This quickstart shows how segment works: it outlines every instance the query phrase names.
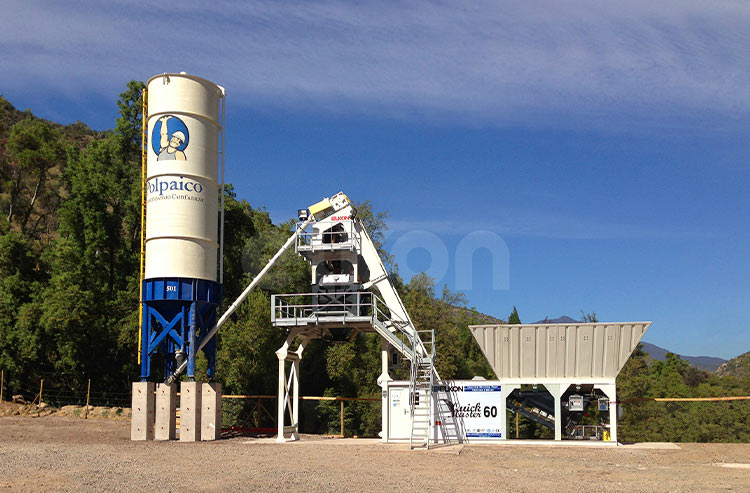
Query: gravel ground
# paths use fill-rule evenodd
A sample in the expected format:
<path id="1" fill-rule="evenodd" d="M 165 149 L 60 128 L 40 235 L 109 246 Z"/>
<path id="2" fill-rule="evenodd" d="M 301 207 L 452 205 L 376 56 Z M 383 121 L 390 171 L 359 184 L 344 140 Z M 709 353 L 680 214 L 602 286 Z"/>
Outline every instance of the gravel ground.
<path id="1" fill-rule="evenodd" d="M 0 490 L 21 491 L 178 491 L 201 490 L 236 491 L 406 491 L 580 491 L 584 490 L 645 491 L 750 491 L 750 444 L 680 444 L 679 450 L 626 447 L 454 446 L 424 451 L 410 451 L 402 445 L 384 445 L 375 440 L 304 438 L 299 443 L 275 444 L 272 439 L 234 438 L 201 443 L 157 442 L 130 442 L 129 421 L 51 416 L 37 418 L 12 416 L 0 418 Z"/>

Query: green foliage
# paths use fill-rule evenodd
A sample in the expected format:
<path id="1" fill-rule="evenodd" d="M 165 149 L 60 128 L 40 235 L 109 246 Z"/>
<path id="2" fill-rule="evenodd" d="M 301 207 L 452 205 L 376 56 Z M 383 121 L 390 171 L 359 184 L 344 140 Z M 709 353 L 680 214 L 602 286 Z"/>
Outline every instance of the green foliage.
<path id="1" fill-rule="evenodd" d="M 224 300 L 233 300 L 241 293 L 245 286 L 245 269 L 243 265 L 243 253 L 247 239 L 256 235 L 255 218 L 256 213 L 245 200 L 238 201 L 233 188 L 231 184 L 225 184 L 224 196 L 225 200 L 224 233 Z"/>
<path id="2" fill-rule="evenodd" d="M 0 368 L 4 368 L 11 379 L 11 383 L 17 383 L 20 379 L 28 378 L 31 366 L 38 356 L 39 335 L 37 328 L 32 324 L 25 323 L 29 312 L 34 307 L 33 300 L 34 294 L 45 279 L 44 274 L 38 270 L 37 259 L 34 254 L 34 245 L 18 232 L 5 232 L 0 238 Z"/>
<path id="3" fill-rule="evenodd" d="M 750 401 L 702 402 L 643 402 L 638 399 L 645 397 L 714 397 L 750 394 L 750 381 L 714 375 L 690 366 L 677 355 L 668 352 L 664 361 L 653 361 L 649 367 L 646 354 L 639 345 L 617 378 L 618 392 L 618 401 L 624 402 L 625 416 L 620 422 L 620 439 L 626 441 L 650 441 L 745 442 L 750 441 Z"/>
<path id="4" fill-rule="evenodd" d="M 125 152 L 132 155 L 139 153 L 141 147 L 142 133 L 142 95 L 146 85 L 140 81 L 131 80 L 127 85 L 127 90 L 121 94 L 118 102 L 119 116 L 116 121 L 115 133 L 124 140 Z"/>
<path id="5" fill-rule="evenodd" d="M 354 207 L 357 212 L 358 217 L 366 229 L 388 272 L 393 276 L 397 276 L 397 267 L 394 256 L 387 252 L 384 247 L 385 237 L 384 233 L 387 229 L 387 223 L 388 213 L 384 211 L 375 212 L 369 199 L 360 203 L 355 203 Z"/>
<path id="6" fill-rule="evenodd" d="M 134 341 L 136 336 L 138 265 L 140 162 L 138 150 L 126 145 L 127 138 L 120 133 L 110 133 L 99 139 L 82 124 L 61 128 L 27 114 L 13 125 L 0 155 L 7 156 L 8 165 L 3 168 L 3 187 L 0 193 L 6 213 L 2 241 L 8 247 L 0 261 L 7 274 L 1 287 L 2 315 L 6 321 L 0 329 L 0 360 L 4 368 L 13 371 L 13 377 L 28 382 L 53 372 L 56 378 L 49 384 L 65 388 L 79 388 L 88 377 L 96 374 L 99 387 L 121 390 L 134 371 Z M 124 110 L 130 103 L 121 100 L 120 105 Z"/>
<path id="7" fill-rule="evenodd" d="M 512 311 L 508 318 L 508 324 L 521 324 L 521 321 L 516 307 L 514 306 Z"/>
<path id="8" fill-rule="evenodd" d="M 467 357 L 466 337 L 462 338 L 458 326 L 468 331 L 468 325 L 461 309 L 466 304 L 463 295 L 452 293 L 444 286 L 441 298 L 436 298 L 435 294 L 434 281 L 423 273 L 414 276 L 405 288 L 404 303 L 418 330 L 434 330 L 435 335 L 436 357 L 435 366 L 442 379 L 471 378 Z"/>
<path id="9" fill-rule="evenodd" d="M 51 125 L 41 120 L 26 118 L 13 125 L 6 143 L 7 165 L 2 167 L 2 208 L 5 213 L 5 220 L 26 236 L 37 239 L 55 227 L 53 219 L 55 211 L 60 203 L 59 187 L 57 182 L 65 156 L 65 150 L 59 132 Z"/>

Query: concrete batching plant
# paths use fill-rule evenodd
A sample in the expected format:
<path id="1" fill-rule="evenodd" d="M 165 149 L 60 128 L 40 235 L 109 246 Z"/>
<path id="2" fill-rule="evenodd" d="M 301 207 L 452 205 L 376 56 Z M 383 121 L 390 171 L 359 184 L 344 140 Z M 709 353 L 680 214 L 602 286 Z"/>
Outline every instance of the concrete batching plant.
<path id="1" fill-rule="evenodd" d="M 382 441 L 388 442 L 408 441 L 412 447 L 428 447 L 434 442 L 504 440 L 508 438 L 506 410 L 554 430 L 555 439 L 589 437 L 581 418 L 589 405 L 595 403 L 602 423 L 595 426 L 594 438 L 617 442 L 615 377 L 647 329 L 650 322 L 556 325 L 472 326 L 471 331 L 496 374 L 498 381 L 441 381 L 435 366 L 434 331 L 416 329 L 367 231 L 348 197 L 341 192 L 299 211 L 299 222 L 291 236 L 226 311 L 216 319 L 222 298 L 224 137 L 225 92 L 221 87 L 201 78 L 182 73 L 157 75 L 147 82 L 147 106 L 144 99 L 144 149 L 141 317 L 139 355 L 142 381 L 133 383 L 131 439 L 173 439 L 176 435 L 177 378 L 185 371 L 188 379 L 180 384 L 180 441 L 215 440 L 221 433 L 221 385 L 195 382 L 195 359 L 201 349 L 206 353 L 208 379 L 215 377 L 217 331 L 280 258 L 291 247 L 311 265 L 311 292 L 272 295 L 270 311 L 272 324 L 285 332 L 286 340 L 278 352 L 277 441 L 299 439 L 300 362 L 307 343 L 314 339 L 346 340 L 360 333 L 377 333 L 381 339 Z M 391 375 L 402 360 L 409 361 L 409 381 L 395 381 Z M 161 362 L 165 383 L 148 382 L 156 376 L 152 362 Z M 537 387 L 544 387 L 549 394 L 536 393 Z"/>

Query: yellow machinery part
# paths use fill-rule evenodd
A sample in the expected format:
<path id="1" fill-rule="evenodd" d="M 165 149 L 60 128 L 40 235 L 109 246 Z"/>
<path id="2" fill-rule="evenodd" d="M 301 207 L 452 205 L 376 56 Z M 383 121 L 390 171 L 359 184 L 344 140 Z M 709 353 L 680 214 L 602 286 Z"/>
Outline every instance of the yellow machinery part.
<path id="1" fill-rule="evenodd" d="M 319 216 L 328 211 L 334 208 L 333 207 L 329 199 L 325 199 L 312 205 L 308 208 L 311 215 L 317 219 L 321 218 Z"/>
<path id="2" fill-rule="evenodd" d="M 141 233 L 140 265 L 139 288 L 139 313 L 138 336 L 138 356 L 137 361 L 140 366 L 142 359 L 142 335 L 143 313 L 142 291 L 144 274 L 145 260 L 145 229 L 146 199 L 145 195 L 147 170 L 147 147 L 148 143 L 147 128 L 147 89 L 144 87 L 142 95 L 142 162 L 141 185 Z"/>

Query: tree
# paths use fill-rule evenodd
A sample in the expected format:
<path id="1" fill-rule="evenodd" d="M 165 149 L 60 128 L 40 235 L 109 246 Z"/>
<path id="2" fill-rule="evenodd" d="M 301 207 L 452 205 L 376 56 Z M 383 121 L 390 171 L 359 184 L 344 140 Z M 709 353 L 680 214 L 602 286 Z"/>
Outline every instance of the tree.
<path id="1" fill-rule="evenodd" d="M 581 321 L 584 323 L 595 323 L 599 322 L 596 312 L 586 313 L 581 309 L 580 311 L 581 313 Z"/>
<path id="2" fill-rule="evenodd" d="M 223 295 L 225 304 L 231 303 L 244 289 L 248 264 L 248 259 L 244 258 L 246 244 L 250 238 L 256 235 L 255 218 L 256 213 L 246 200 L 237 200 L 232 184 L 225 184 L 224 194 L 225 202 L 224 227 L 224 280 Z"/>
<path id="3" fill-rule="evenodd" d="M 13 125 L 7 143 L 8 167 L 4 167 L 3 190 L 7 191 L 4 207 L 6 221 L 30 238 L 38 238 L 44 233 L 49 234 L 54 227 L 53 216 L 59 204 L 58 188 L 54 182 L 59 175 L 66 156 L 59 132 L 46 122 L 32 118 L 26 118 Z"/>
<path id="4" fill-rule="evenodd" d="M 140 122 L 131 118 L 140 105 L 135 94 L 137 84 L 132 83 L 119 103 L 122 113 L 115 133 L 108 134 L 102 139 L 89 142 L 83 150 L 73 147 L 68 149 L 68 160 L 61 179 L 65 197 L 58 210 L 59 236 L 44 255 L 50 266 L 50 279 L 40 298 L 38 308 L 29 315 L 29 323 L 37 322 L 44 335 L 42 349 L 44 362 L 65 379 L 65 385 L 71 387 L 80 386 L 88 375 L 97 374 L 100 387 L 116 387 L 129 380 L 135 371 L 139 269 L 140 231 L 140 154 L 133 141 L 135 135 L 140 135 Z"/>
<path id="5" fill-rule="evenodd" d="M 508 324 L 521 324 L 521 321 L 517 310 L 515 306 L 514 306 L 512 311 L 508 318 Z"/>
<path id="6" fill-rule="evenodd" d="M 397 276 L 397 266 L 395 263 L 395 258 L 388 252 L 384 249 L 385 236 L 384 232 L 388 229 L 386 220 L 389 216 L 388 212 L 382 211 L 374 212 L 370 199 L 354 205 L 358 217 L 367 231 L 385 266 L 387 271 L 392 277 Z"/>
<path id="7" fill-rule="evenodd" d="M 136 156 L 140 155 L 142 136 L 142 95 L 146 85 L 141 81 L 132 80 L 128 82 L 126 91 L 121 93 L 118 101 L 119 115 L 116 121 L 115 132 L 123 138 L 125 148 L 124 151 L 130 157 Z"/>
<path id="8" fill-rule="evenodd" d="M 7 231 L 0 235 L 0 368 L 5 370 L 12 387 L 22 380 L 27 381 L 38 368 L 40 336 L 37 325 L 22 323 L 29 309 L 34 306 L 33 301 L 46 277 L 44 271 L 39 269 L 39 263 L 32 242 L 17 232 Z"/>

